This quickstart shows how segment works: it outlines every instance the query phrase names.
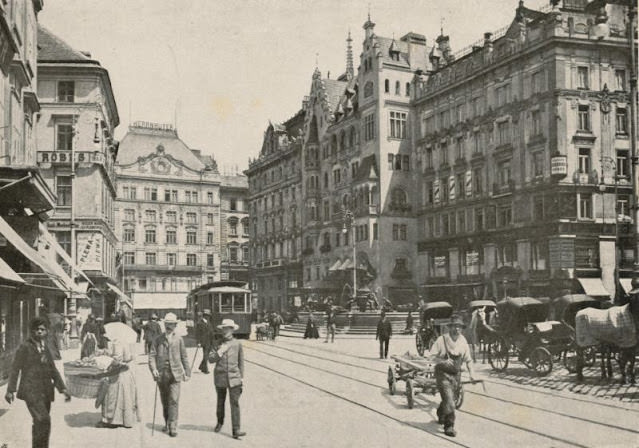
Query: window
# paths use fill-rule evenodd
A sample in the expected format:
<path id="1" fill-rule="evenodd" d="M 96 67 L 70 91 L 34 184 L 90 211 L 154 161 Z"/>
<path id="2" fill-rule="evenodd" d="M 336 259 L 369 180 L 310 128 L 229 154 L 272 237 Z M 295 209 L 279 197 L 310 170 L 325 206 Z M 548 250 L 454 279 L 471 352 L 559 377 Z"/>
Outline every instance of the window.
<path id="1" fill-rule="evenodd" d="M 73 138 L 74 136 L 73 125 L 69 123 L 58 123 L 56 126 L 56 150 L 61 151 L 70 151 L 73 146 Z"/>
<path id="2" fill-rule="evenodd" d="M 547 267 L 546 261 L 548 258 L 548 247 L 546 241 L 531 241 L 531 266 L 532 270 L 545 270 Z"/>
<path id="3" fill-rule="evenodd" d="M 206 224 L 209 225 L 214 225 L 214 214 L 212 213 L 208 213 L 207 215 L 207 219 Z"/>
<path id="4" fill-rule="evenodd" d="M 512 204 L 504 205 L 499 206 L 498 211 L 498 227 L 504 227 L 509 226 L 512 222 Z"/>
<path id="5" fill-rule="evenodd" d="M 482 168 L 475 168 L 473 171 L 473 194 L 477 196 L 481 195 L 483 192 L 483 172 Z"/>
<path id="6" fill-rule="evenodd" d="M 165 201 L 168 202 L 177 202 L 178 200 L 178 194 L 177 190 L 165 190 Z"/>
<path id="7" fill-rule="evenodd" d="M 187 230 L 186 235 L 186 244 L 192 244 L 190 245 L 197 244 L 197 231 L 193 230 Z"/>
<path id="8" fill-rule="evenodd" d="M 58 91 L 57 98 L 58 102 L 66 103 L 70 103 L 74 102 L 75 85 L 74 81 L 58 81 Z"/>
<path id="9" fill-rule="evenodd" d="M 581 240 L 575 240 L 575 268 L 599 268 L 599 241 L 595 240 Z"/>
<path id="10" fill-rule="evenodd" d="M 145 243 L 149 243 L 153 244 L 156 243 L 156 230 L 153 228 L 149 228 L 145 229 Z"/>
<path id="11" fill-rule="evenodd" d="M 457 232 L 462 233 L 466 232 L 466 212 L 464 210 L 457 212 Z"/>
<path id="12" fill-rule="evenodd" d="M 509 143 L 510 143 L 510 123 L 507 121 L 503 122 L 499 122 L 497 126 L 498 130 L 498 145 L 503 145 Z"/>
<path id="13" fill-rule="evenodd" d="M 456 177 L 456 198 L 459 199 L 464 199 L 465 195 L 465 173 L 459 173 Z"/>
<path id="14" fill-rule="evenodd" d="M 55 238 L 57 242 L 63 249 L 67 254 L 71 255 L 71 231 L 62 231 L 60 232 L 54 232 Z"/>
<path id="15" fill-rule="evenodd" d="M 590 122 L 590 105 L 579 105 L 578 108 L 578 123 L 577 123 L 579 131 L 591 131 Z"/>
<path id="16" fill-rule="evenodd" d="M 616 202 L 616 212 L 619 220 L 619 216 L 623 217 L 630 216 L 630 210 L 629 206 L 630 202 L 630 197 L 627 195 L 618 194 Z"/>
<path id="17" fill-rule="evenodd" d="M 214 233 L 212 232 L 207 232 L 207 245 L 213 245 L 214 243 Z"/>
<path id="18" fill-rule="evenodd" d="M 629 150 L 616 150 L 616 176 L 619 178 L 626 178 L 630 176 L 629 155 Z"/>
<path id="19" fill-rule="evenodd" d="M 408 155 L 402 155 L 402 170 L 405 171 L 410 171 L 410 156 Z"/>
<path id="20" fill-rule="evenodd" d="M 71 206 L 72 196 L 72 184 L 70 176 L 56 176 L 56 182 L 57 206 Z"/>
<path id="21" fill-rule="evenodd" d="M 148 265 L 156 265 L 156 253 L 146 253 L 145 256 L 145 264 Z"/>
<path id="22" fill-rule="evenodd" d="M 464 158 L 464 153 L 463 142 L 462 138 L 459 138 L 455 140 L 455 144 L 456 160 L 459 160 Z"/>
<path id="23" fill-rule="evenodd" d="M 473 133 L 473 153 L 476 154 L 480 154 L 482 153 L 481 142 L 481 135 L 479 131 Z"/>
<path id="24" fill-rule="evenodd" d="M 174 253 L 167 253 L 167 265 L 171 266 L 175 266 L 176 264 L 176 254 Z"/>
<path id="25" fill-rule="evenodd" d="M 229 250 L 229 261 L 233 263 L 237 263 L 238 261 L 238 248 L 236 247 L 230 247 Z"/>
<path id="26" fill-rule="evenodd" d="M 236 236 L 238 235 L 237 230 L 237 221 L 231 221 L 229 224 L 229 235 L 232 236 Z M 274 224 L 273 225 L 273 231 L 275 231 Z"/>
<path id="27" fill-rule="evenodd" d="M 187 254 L 186 258 L 187 266 L 196 266 L 197 264 L 197 258 L 196 254 Z"/>
<path id="28" fill-rule="evenodd" d="M 131 265 L 135 264 L 135 252 L 124 252 L 124 264 L 127 265 Z"/>
<path id="29" fill-rule="evenodd" d="M 208 204 L 214 204 L 214 197 L 213 192 L 207 192 L 207 200 Z"/>
<path id="30" fill-rule="evenodd" d="M 122 194 L 123 198 L 128 199 L 136 199 L 136 187 L 132 186 L 131 187 L 127 186 L 123 186 L 122 190 Z"/>
<path id="31" fill-rule="evenodd" d="M 177 244 L 177 233 L 175 229 L 167 229 L 166 232 L 166 243 L 169 244 Z"/>
<path id="32" fill-rule="evenodd" d="M 476 208 L 475 211 L 475 222 L 474 220 L 475 227 L 474 231 L 480 231 L 484 230 L 485 227 L 484 222 L 484 212 L 482 208 Z"/>
<path id="33" fill-rule="evenodd" d="M 620 91 L 625 91 L 626 89 L 626 71 L 622 69 L 619 69 L 615 70 L 615 90 Z"/>
<path id="34" fill-rule="evenodd" d="M 390 111 L 390 138 L 406 139 L 406 131 L 407 113 L 403 112 L 398 112 Z"/>
<path id="35" fill-rule="evenodd" d="M 174 211 L 167 211 L 166 216 L 167 222 L 172 223 L 176 223 L 177 221 L 177 213 Z"/>
<path id="36" fill-rule="evenodd" d="M 135 221 L 135 210 L 131 209 L 125 209 L 124 212 L 124 220 L 127 221 Z"/>
<path id="37" fill-rule="evenodd" d="M 397 206 L 403 206 L 407 204 L 407 197 L 406 193 L 403 189 L 399 188 L 394 188 L 391 193 L 391 204 Z"/>
<path id="38" fill-rule="evenodd" d="M 385 79 L 384 84 L 384 89 L 385 93 L 389 93 L 390 91 L 390 83 L 388 79 Z"/>
<path id="39" fill-rule="evenodd" d="M 579 218 L 584 219 L 592 219 L 593 215 L 592 214 L 592 195 L 585 193 L 578 193 L 579 209 Z"/>
<path id="40" fill-rule="evenodd" d="M 395 93 L 396 95 L 400 95 L 401 93 L 401 86 L 399 81 L 396 81 L 395 86 Z"/>
<path id="41" fill-rule="evenodd" d="M 539 195 L 534 196 L 532 200 L 533 204 L 532 216 L 533 220 L 538 221 L 542 221 L 544 218 L 544 203 L 543 196 Z"/>
<path id="42" fill-rule="evenodd" d="M 440 164 L 443 165 L 448 165 L 449 163 L 448 147 L 447 143 L 441 143 L 440 152 L 441 157 Z"/>
<path id="43" fill-rule="evenodd" d="M 214 265 L 214 255 L 212 254 L 207 254 L 207 267 L 213 267 Z"/>
<path id="44" fill-rule="evenodd" d="M 431 277 L 448 277 L 448 268 L 449 266 L 448 255 L 433 254 L 430 259 L 429 268 L 430 266 L 429 273 Z"/>
<path id="45" fill-rule="evenodd" d="M 616 134 L 628 134 L 627 125 L 627 112 L 625 108 L 617 107 L 616 112 Z"/>
<path id="46" fill-rule="evenodd" d="M 430 148 L 426 148 L 425 161 L 425 167 L 428 168 L 433 168 L 433 152 L 432 148 L 428 147 Z"/>
<path id="47" fill-rule="evenodd" d="M 135 240 L 135 229 L 131 227 L 125 227 L 123 231 L 123 241 L 126 242 L 134 242 Z"/>
<path id="48" fill-rule="evenodd" d="M 538 93 L 543 91 L 543 83 L 542 72 L 536 72 L 532 74 L 531 81 L 531 90 L 533 94 Z"/>
<path id="49" fill-rule="evenodd" d="M 150 222 L 155 222 L 156 220 L 156 211 L 154 210 L 146 210 L 145 213 L 145 221 Z"/>
<path id="50" fill-rule="evenodd" d="M 539 177 L 543 177 L 544 173 L 544 151 L 537 151 L 532 154 L 532 177 L 535 178 Z"/>
<path id="51" fill-rule="evenodd" d="M 407 239 L 407 225 L 405 224 L 393 224 L 392 233 L 393 240 L 397 241 L 401 240 L 402 241 L 406 241 Z"/>
<path id="52" fill-rule="evenodd" d="M 591 171 L 591 153 L 590 148 L 579 148 L 578 163 L 579 161 L 579 174 L 589 174 Z"/>
<path id="53" fill-rule="evenodd" d="M 326 222 L 330 220 L 330 205 L 329 201 L 324 201 L 323 204 L 323 220 Z"/>
<path id="54" fill-rule="evenodd" d="M 481 274 L 483 262 L 482 258 L 482 252 L 481 248 L 477 249 L 467 249 L 462 251 L 460 263 L 462 268 L 462 275 L 477 275 Z"/>
<path id="55" fill-rule="evenodd" d="M 507 160 L 498 163 L 498 185 L 502 187 L 510 186 L 509 185 L 511 178 L 511 160 Z"/>
<path id="56" fill-rule="evenodd" d="M 196 224 L 197 222 L 197 214 L 192 212 L 187 212 L 186 215 L 186 222 L 190 224 Z"/>
<path id="57" fill-rule="evenodd" d="M 577 88 L 580 89 L 589 89 L 589 71 L 588 67 L 583 67 L 583 66 L 577 68 Z"/>
<path id="58" fill-rule="evenodd" d="M 535 110 L 531 112 L 531 121 L 532 123 L 531 136 L 536 136 L 541 134 L 542 133 L 541 122 L 541 113 L 539 110 Z"/>
<path id="59" fill-rule="evenodd" d="M 387 158 L 388 160 L 388 170 L 391 171 L 395 169 L 394 162 L 395 158 L 394 154 L 389 153 Z"/>
<path id="60" fill-rule="evenodd" d="M 370 141 L 375 139 L 375 114 L 368 114 L 364 119 L 364 135 L 365 141 Z"/>
<path id="61" fill-rule="evenodd" d="M 238 210 L 237 205 L 237 200 L 235 198 L 231 198 L 230 201 L 230 210 L 232 211 L 236 211 Z"/>

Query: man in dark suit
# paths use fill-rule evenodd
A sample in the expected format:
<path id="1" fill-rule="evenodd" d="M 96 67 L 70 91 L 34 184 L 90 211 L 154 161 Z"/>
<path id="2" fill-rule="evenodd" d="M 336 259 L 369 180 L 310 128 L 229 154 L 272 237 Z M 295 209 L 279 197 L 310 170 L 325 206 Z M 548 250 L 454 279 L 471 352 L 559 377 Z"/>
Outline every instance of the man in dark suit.
<path id="1" fill-rule="evenodd" d="M 202 373 L 209 374 L 208 361 L 208 357 L 213 341 L 213 333 L 214 335 L 211 319 L 211 312 L 209 309 L 205 309 L 196 326 L 196 339 L 198 343 L 202 348 L 203 354 L 203 358 L 199 366 L 199 369 Z"/>
<path id="2" fill-rule="evenodd" d="M 15 397 L 16 389 L 18 399 L 24 400 L 33 419 L 32 430 L 32 448 L 48 448 L 51 429 L 50 409 L 51 403 L 54 399 L 54 386 L 65 395 L 66 401 L 70 401 L 71 397 L 54 363 L 52 355 L 47 347 L 48 321 L 40 317 L 35 317 L 30 323 L 31 337 L 20 345 L 16 353 L 12 366 L 5 398 L 7 402 L 11 404 Z M 18 388 L 18 377 L 20 377 L 20 382 Z"/>
<path id="3" fill-rule="evenodd" d="M 145 349 L 145 354 L 149 353 L 151 345 L 155 339 L 161 334 L 162 334 L 162 330 L 158 322 L 158 317 L 156 313 L 153 313 L 150 320 L 143 326 L 144 331 Z"/>
<path id="4" fill-rule="evenodd" d="M 388 358 L 388 351 L 389 343 L 392 333 L 392 326 L 390 322 L 386 317 L 385 311 L 382 311 L 380 317 L 377 327 L 376 337 L 379 341 L 380 347 L 380 359 Z"/>

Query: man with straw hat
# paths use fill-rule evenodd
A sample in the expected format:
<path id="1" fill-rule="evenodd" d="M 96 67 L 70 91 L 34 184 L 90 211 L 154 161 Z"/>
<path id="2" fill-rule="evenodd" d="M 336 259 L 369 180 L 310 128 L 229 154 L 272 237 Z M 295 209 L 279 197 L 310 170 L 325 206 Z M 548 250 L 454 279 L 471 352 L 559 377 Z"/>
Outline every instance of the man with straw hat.
<path id="1" fill-rule="evenodd" d="M 449 325 L 449 333 L 440 335 L 430 350 L 430 355 L 434 357 L 438 362 L 435 367 L 435 376 L 438 390 L 442 400 L 437 410 L 438 422 L 444 426 L 444 433 L 451 437 L 456 437 L 455 422 L 455 392 L 461 380 L 461 367 L 465 362 L 471 381 L 475 381 L 469 346 L 461 331 L 465 326 L 460 316 L 453 316 Z"/>
<path id="2" fill-rule="evenodd" d="M 159 389 L 165 422 L 164 431 L 169 433 L 172 438 L 177 436 L 178 413 L 181 381 L 188 381 L 191 375 L 191 371 L 184 342 L 181 336 L 177 335 L 175 331 L 178 321 L 175 314 L 170 312 L 165 315 L 164 322 L 165 331 L 152 342 L 149 354 L 149 367 Z"/>
<path id="3" fill-rule="evenodd" d="M 221 324 L 216 327 L 223 332 L 223 341 L 220 346 L 211 350 L 209 357 L 210 363 L 215 363 L 214 374 L 214 380 L 217 396 L 217 424 L 214 432 L 219 432 L 223 426 L 225 414 L 225 402 L 228 389 L 231 412 L 233 438 L 238 439 L 247 434 L 240 430 L 240 416 L 239 399 L 242 393 L 242 382 L 244 371 L 244 362 L 243 351 L 241 343 L 233 337 L 233 332 L 240 327 L 231 319 L 224 319 Z"/>

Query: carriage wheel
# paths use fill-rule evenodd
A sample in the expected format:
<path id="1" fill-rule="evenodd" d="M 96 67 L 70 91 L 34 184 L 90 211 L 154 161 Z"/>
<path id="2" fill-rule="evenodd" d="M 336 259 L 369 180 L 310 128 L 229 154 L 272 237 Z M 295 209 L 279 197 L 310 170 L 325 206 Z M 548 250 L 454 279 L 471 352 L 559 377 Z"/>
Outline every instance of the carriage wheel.
<path id="1" fill-rule="evenodd" d="M 458 387 L 455 392 L 455 401 L 454 399 L 455 407 L 456 409 L 460 409 L 463 403 L 464 399 L 464 391 L 463 384 L 460 383 Z"/>
<path id="2" fill-rule="evenodd" d="M 531 367 L 535 370 L 538 375 L 543 376 L 548 375 L 552 370 L 552 365 L 553 365 L 551 353 L 544 347 L 536 347 L 532 352 L 530 356 L 530 363 Z"/>
<path id="3" fill-rule="evenodd" d="M 430 350 L 436 341 L 437 340 L 437 336 L 433 335 L 428 339 L 427 346 L 428 346 L 428 350 Z"/>
<path id="4" fill-rule="evenodd" d="M 389 367 L 388 369 L 387 382 L 388 380 L 389 390 L 390 394 L 393 395 L 396 393 L 396 380 L 392 367 Z"/>
<path id="5" fill-rule="evenodd" d="M 573 349 L 566 349 L 563 354 L 563 366 L 567 369 L 569 373 L 575 373 L 577 370 L 577 352 Z"/>
<path id="6" fill-rule="evenodd" d="M 414 388 L 412 380 L 409 378 L 407 379 L 406 380 L 406 392 L 408 407 L 409 409 L 413 409 L 414 405 Z"/>
<path id="7" fill-rule="evenodd" d="M 503 336 L 498 338 L 490 342 L 488 348 L 488 360 L 491 366 L 495 370 L 500 371 L 504 371 L 508 367 L 509 355 L 509 345 Z"/>
<path id="8" fill-rule="evenodd" d="M 596 347 L 589 347 L 585 349 L 584 350 L 584 362 L 585 366 L 590 367 L 594 366 L 596 362 L 597 352 L 597 351 Z"/>
<path id="9" fill-rule="evenodd" d="M 416 335 L 416 347 L 419 355 L 422 356 L 423 356 L 424 352 L 425 349 L 423 340 L 422 339 L 421 333 L 419 330 Z"/>

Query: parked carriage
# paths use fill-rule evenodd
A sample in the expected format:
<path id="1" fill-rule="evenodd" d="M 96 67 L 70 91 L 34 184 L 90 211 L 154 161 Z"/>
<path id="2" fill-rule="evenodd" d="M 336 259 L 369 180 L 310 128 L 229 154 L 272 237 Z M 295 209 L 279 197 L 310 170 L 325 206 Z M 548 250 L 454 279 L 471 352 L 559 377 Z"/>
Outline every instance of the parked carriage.
<path id="1" fill-rule="evenodd" d="M 433 302 L 425 304 L 420 310 L 420 327 L 416 335 L 416 347 L 420 356 L 423 356 L 425 350 L 430 349 L 436 340 L 444 331 L 453 313 L 453 308 L 451 304 L 447 302 L 439 301 L 441 302 Z"/>
<path id="2" fill-rule="evenodd" d="M 484 357 L 483 361 L 485 361 L 487 346 L 493 339 L 493 331 L 485 330 L 496 323 L 497 306 L 495 302 L 491 300 L 473 300 L 468 304 L 468 308 L 462 313 L 463 319 L 467 326 L 464 331 L 464 335 L 470 345 L 472 352 L 473 360 L 475 360 L 475 351 L 477 347 L 480 350 Z M 481 317 L 476 313 L 480 311 L 482 312 Z M 477 321 L 481 318 L 481 322 Z"/>
<path id="3" fill-rule="evenodd" d="M 496 332 L 495 340 L 489 345 L 489 362 L 493 369 L 503 371 L 508 367 L 511 346 L 522 363 L 540 375 L 547 375 L 552 371 L 553 359 L 558 357 L 574 344 L 574 332 L 570 326 L 560 321 L 546 321 L 549 310 L 549 300 L 544 298 L 517 297 L 501 300 L 497 305 L 500 318 L 500 325 L 495 328 Z"/>

